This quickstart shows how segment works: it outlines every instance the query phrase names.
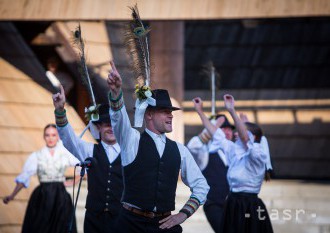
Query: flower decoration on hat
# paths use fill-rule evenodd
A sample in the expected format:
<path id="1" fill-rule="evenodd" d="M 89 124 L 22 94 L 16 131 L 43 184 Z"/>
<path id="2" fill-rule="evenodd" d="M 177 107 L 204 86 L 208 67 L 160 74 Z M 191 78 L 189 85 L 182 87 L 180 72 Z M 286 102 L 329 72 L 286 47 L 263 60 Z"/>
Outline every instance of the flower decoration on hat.
<path id="1" fill-rule="evenodd" d="M 86 120 L 91 121 L 98 121 L 100 116 L 99 115 L 99 107 L 102 105 L 98 104 L 95 107 L 94 105 L 87 107 L 89 108 L 85 107 L 85 116 Z"/>
<path id="2" fill-rule="evenodd" d="M 135 89 L 136 98 L 142 101 L 143 100 L 144 100 L 152 96 L 152 92 L 150 87 L 145 85 L 144 85 L 140 87 L 139 84 L 136 84 Z"/>

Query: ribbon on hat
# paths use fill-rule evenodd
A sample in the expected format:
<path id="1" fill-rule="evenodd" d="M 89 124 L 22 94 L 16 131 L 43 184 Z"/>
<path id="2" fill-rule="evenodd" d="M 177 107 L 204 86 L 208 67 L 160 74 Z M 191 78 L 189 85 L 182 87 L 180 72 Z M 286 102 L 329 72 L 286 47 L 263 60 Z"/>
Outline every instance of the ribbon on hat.
<path id="1" fill-rule="evenodd" d="M 92 135 L 96 140 L 100 139 L 100 133 L 98 129 L 95 124 L 94 125 L 92 120 L 90 120 L 86 127 L 84 129 L 82 133 L 81 133 L 79 137 L 82 138 L 84 134 L 87 130 L 88 129 L 90 129 L 90 131 Z"/>
<path id="2" fill-rule="evenodd" d="M 146 110 L 149 104 L 151 106 L 156 106 L 156 100 L 150 96 L 146 97 L 148 98 L 142 100 L 138 99 L 136 100 L 135 105 L 134 125 L 134 127 L 142 127 L 143 123 L 144 115 Z"/>

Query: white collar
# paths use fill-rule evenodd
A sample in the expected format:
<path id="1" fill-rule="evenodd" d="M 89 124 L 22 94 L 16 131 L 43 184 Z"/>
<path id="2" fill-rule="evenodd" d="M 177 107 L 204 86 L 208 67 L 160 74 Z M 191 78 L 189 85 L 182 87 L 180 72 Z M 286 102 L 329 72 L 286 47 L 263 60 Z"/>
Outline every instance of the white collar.
<path id="1" fill-rule="evenodd" d="M 145 127 L 145 131 L 151 136 L 154 141 L 159 138 L 160 138 L 163 143 L 166 143 L 166 137 L 164 133 L 162 134 L 157 134 L 153 132 L 146 128 Z"/>
<path id="2" fill-rule="evenodd" d="M 121 149 L 120 151 L 120 147 L 118 143 L 116 143 L 112 145 L 110 145 L 106 143 L 103 141 L 101 141 L 101 145 L 102 144 L 104 148 L 108 149 L 109 147 L 114 149 L 117 153 L 120 153 Z"/>

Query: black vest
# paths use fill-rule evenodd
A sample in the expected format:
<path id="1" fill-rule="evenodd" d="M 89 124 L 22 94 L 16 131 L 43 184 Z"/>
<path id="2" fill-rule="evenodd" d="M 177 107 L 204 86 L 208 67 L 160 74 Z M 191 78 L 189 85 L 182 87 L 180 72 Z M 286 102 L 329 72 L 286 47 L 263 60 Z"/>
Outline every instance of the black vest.
<path id="1" fill-rule="evenodd" d="M 122 170 L 121 161 L 120 155 L 110 164 L 103 146 L 99 143 L 94 145 L 93 156 L 97 161 L 97 165 L 93 167 L 88 170 L 88 193 L 86 203 L 86 209 L 93 211 L 102 211 L 107 209 L 114 214 L 118 214 L 121 207 L 120 201 L 122 196 L 123 188 Z"/>
<path id="2" fill-rule="evenodd" d="M 210 187 L 210 189 L 207 196 L 207 200 L 210 201 L 223 205 L 227 196 L 229 192 L 229 185 L 227 179 L 227 175 L 228 167 L 225 166 L 222 160 L 217 152 L 213 153 L 209 153 L 209 161 L 207 166 L 202 172 L 208 183 Z"/>
<path id="3" fill-rule="evenodd" d="M 148 133 L 144 132 L 141 135 L 137 156 L 133 162 L 123 168 L 124 172 L 124 185 L 125 187 L 123 197 L 123 201 L 137 206 L 148 211 L 152 211 L 156 205 L 157 212 L 167 212 L 175 209 L 175 200 L 176 190 L 181 161 L 180 153 L 176 142 L 166 138 L 166 143 L 163 155 L 160 159 L 155 143 Z"/>

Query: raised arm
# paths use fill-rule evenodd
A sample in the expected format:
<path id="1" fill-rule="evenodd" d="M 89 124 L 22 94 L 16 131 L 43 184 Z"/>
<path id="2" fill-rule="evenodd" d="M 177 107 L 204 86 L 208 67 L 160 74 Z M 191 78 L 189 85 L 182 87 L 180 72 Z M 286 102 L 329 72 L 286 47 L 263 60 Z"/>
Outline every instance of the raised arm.
<path id="1" fill-rule="evenodd" d="M 235 104 L 234 97 L 231 95 L 226 94 L 225 96 L 224 94 L 224 101 L 225 107 L 228 111 L 232 117 L 233 119 L 237 130 L 240 138 L 246 147 L 249 139 L 247 131 L 244 123 L 237 114 L 235 110 Z"/>
<path id="2" fill-rule="evenodd" d="M 93 150 L 94 144 L 89 142 L 84 141 L 76 135 L 70 124 L 68 122 L 66 115 L 65 105 L 66 99 L 63 86 L 61 84 L 60 88 L 60 92 L 53 95 L 53 104 L 55 109 L 54 113 L 57 127 L 59 134 L 65 148 L 78 159 L 83 162 L 87 157 L 91 157 L 93 154 Z"/>
<path id="3" fill-rule="evenodd" d="M 200 117 L 204 126 L 211 135 L 212 136 L 220 125 L 224 122 L 224 118 L 223 117 L 219 119 L 219 117 L 215 125 L 214 126 L 204 113 L 203 110 L 203 102 L 201 98 L 199 97 L 197 97 L 193 99 L 194 106 L 196 111 Z"/>
<path id="4" fill-rule="evenodd" d="M 217 128 L 213 125 L 212 124 L 209 119 L 208 119 L 203 111 L 203 102 L 201 98 L 199 97 L 197 97 L 193 99 L 194 106 L 196 111 L 200 117 L 204 126 L 211 135 L 213 135 L 215 133 L 216 129 Z"/>
<path id="5" fill-rule="evenodd" d="M 137 153 L 137 150 L 140 137 L 140 133 L 135 129 L 132 128 L 124 103 L 123 95 L 122 90 L 122 80 L 120 75 L 113 61 L 110 62 L 112 70 L 109 74 L 107 81 L 110 92 L 109 94 L 110 108 L 110 112 L 111 124 L 117 141 L 120 146 L 122 153 L 121 152 L 122 165 L 125 166 L 129 164 L 134 160 Z"/>
<path id="6" fill-rule="evenodd" d="M 112 69 L 108 76 L 107 82 L 108 84 L 112 100 L 113 99 L 118 99 L 122 93 L 122 80 L 120 75 L 116 68 L 116 67 L 113 61 L 110 61 L 110 64 Z"/>

